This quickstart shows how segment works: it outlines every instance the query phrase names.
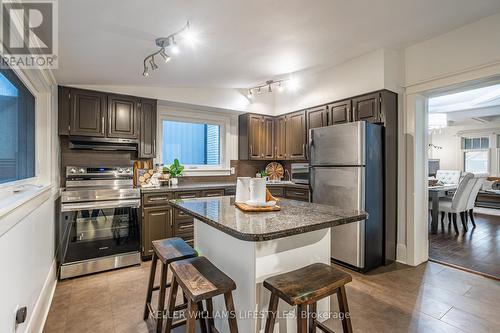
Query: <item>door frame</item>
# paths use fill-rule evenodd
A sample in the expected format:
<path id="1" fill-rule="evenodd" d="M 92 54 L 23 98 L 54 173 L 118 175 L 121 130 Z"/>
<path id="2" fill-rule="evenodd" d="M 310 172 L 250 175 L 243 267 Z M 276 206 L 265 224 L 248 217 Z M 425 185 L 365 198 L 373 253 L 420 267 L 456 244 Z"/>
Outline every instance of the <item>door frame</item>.
<path id="1" fill-rule="evenodd" d="M 404 87 L 403 102 L 405 112 L 403 114 L 403 153 L 399 170 L 403 180 L 400 184 L 400 207 L 404 207 L 398 215 L 398 247 L 397 260 L 415 266 L 428 260 L 428 223 L 422 223 L 426 220 L 428 213 L 428 195 L 427 178 L 428 168 L 427 164 L 428 158 L 427 148 L 428 142 L 428 127 L 427 100 L 430 96 L 450 90 L 454 90 L 475 84 L 499 82 L 500 72 L 500 63 L 494 63 L 465 70 L 461 72 L 436 78 Z"/>

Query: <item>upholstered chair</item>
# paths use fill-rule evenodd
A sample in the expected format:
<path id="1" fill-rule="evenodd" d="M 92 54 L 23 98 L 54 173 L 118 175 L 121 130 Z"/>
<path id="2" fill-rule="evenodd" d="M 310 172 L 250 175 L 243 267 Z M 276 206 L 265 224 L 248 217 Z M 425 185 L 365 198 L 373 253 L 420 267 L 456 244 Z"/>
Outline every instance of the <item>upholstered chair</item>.
<path id="1" fill-rule="evenodd" d="M 459 170 L 437 170 L 436 175 L 436 179 L 440 182 L 446 185 L 454 185 L 459 184 L 461 175 L 461 171 Z"/>
<path id="2" fill-rule="evenodd" d="M 470 194 L 466 207 L 466 210 L 463 215 L 465 215 L 466 222 L 466 226 L 468 226 L 468 221 L 467 214 L 469 214 L 473 227 L 476 227 L 475 220 L 474 221 L 473 211 L 475 204 L 476 199 L 479 192 L 482 188 L 488 176 L 487 174 L 476 174 L 474 178 L 475 183 Z"/>
<path id="3" fill-rule="evenodd" d="M 457 189 L 453 197 L 452 201 L 440 201 L 439 206 L 439 210 L 441 213 L 441 220 L 443 221 L 445 213 L 451 214 L 452 218 L 453 225 L 456 233 L 459 233 L 457 225 L 457 215 L 466 211 L 469 198 L 474 185 L 475 185 L 474 176 L 472 173 L 466 173 L 463 177 L 459 184 Z M 465 218 L 462 218 L 462 224 L 465 232 L 467 229 L 465 222 Z"/>

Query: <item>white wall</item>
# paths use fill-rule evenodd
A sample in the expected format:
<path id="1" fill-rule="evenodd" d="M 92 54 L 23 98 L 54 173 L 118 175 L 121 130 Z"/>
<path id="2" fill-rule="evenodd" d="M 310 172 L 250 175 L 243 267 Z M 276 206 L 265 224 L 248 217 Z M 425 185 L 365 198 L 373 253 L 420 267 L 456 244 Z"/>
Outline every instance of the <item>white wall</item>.
<path id="1" fill-rule="evenodd" d="M 385 50 L 379 49 L 318 73 L 311 73 L 307 72 L 294 74 L 294 78 L 298 81 L 299 87 L 297 91 L 290 91 L 285 89 L 282 93 L 274 93 L 275 98 L 274 113 L 277 115 L 314 106 L 325 103 L 385 88 L 384 71 Z"/>
<path id="2" fill-rule="evenodd" d="M 429 135 L 429 143 L 442 147 L 442 149 L 433 148 L 429 149 L 429 158 L 433 158 L 440 159 L 440 169 L 463 170 L 463 156 L 461 148 L 461 137 L 480 136 L 489 137 L 490 141 L 490 176 L 496 176 L 500 175 L 496 136 L 500 133 L 500 123 L 496 122 L 488 123 L 478 123 L 471 120 L 471 124 L 456 126 L 451 126 L 434 132 Z"/>
<path id="3" fill-rule="evenodd" d="M 446 75 L 451 75 L 482 66 L 500 61 L 500 13 L 498 13 L 449 32 L 411 46 L 405 49 L 406 75 L 406 86 L 437 78 Z"/>

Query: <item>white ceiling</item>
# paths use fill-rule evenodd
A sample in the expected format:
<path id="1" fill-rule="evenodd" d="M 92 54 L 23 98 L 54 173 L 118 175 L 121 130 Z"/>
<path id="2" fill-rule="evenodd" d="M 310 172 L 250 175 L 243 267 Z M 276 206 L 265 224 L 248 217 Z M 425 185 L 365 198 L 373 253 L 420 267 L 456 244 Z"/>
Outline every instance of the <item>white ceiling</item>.
<path id="1" fill-rule="evenodd" d="M 283 74 L 304 70 L 319 70 L 382 47 L 398 48 L 435 36 L 500 11 L 500 1 L 496 0 L 356 0 L 352 1 L 338 0 L 254 0 L 250 1 L 220 0 L 64 0 L 59 2 L 59 69 L 55 72 L 59 84 L 128 85 L 187 87 L 215 87 L 244 88 Z M 193 49 L 185 49 L 168 64 L 157 64 L 161 67 L 147 78 L 142 77 L 142 61 L 146 55 L 156 50 L 154 43 L 156 37 L 165 36 L 181 28 L 188 18 L 199 41 Z"/>

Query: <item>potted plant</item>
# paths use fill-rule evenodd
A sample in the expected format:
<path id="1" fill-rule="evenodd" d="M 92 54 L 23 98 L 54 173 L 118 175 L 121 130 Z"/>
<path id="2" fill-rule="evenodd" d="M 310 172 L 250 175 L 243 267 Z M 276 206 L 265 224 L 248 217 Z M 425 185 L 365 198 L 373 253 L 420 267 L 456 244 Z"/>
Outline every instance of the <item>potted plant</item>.
<path id="1" fill-rule="evenodd" d="M 173 164 L 169 167 L 170 179 L 172 185 L 177 185 L 178 183 L 178 177 L 182 176 L 183 170 L 184 170 L 184 166 L 181 165 L 178 159 L 174 159 L 174 160 Z"/>

